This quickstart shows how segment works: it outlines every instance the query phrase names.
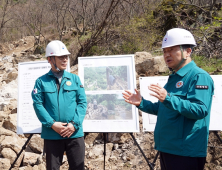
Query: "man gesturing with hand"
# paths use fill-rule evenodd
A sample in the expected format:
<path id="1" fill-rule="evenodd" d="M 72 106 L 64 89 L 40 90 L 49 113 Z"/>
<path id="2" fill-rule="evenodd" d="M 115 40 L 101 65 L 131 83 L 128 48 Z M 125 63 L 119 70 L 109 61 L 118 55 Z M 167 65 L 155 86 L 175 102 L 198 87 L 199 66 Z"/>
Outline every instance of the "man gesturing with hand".
<path id="1" fill-rule="evenodd" d="M 138 90 L 136 88 L 135 90 L 136 94 L 132 93 L 131 92 L 126 90 L 125 92 L 127 93 L 123 93 L 123 97 L 125 98 L 125 101 L 136 106 L 139 106 L 142 100 L 142 98 Z M 150 90 L 156 93 L 151 93 L 149 94 L 155 97 L 161 102 L 163 102 L 166 97 L 167 93 L 167 91 L 162 87 L 158 84 L 157 85 L 153 84 L 152 84 L 147 88 Z"/>
<path id="2" fill-rule="evenodd" d="M 148 87 L 152 96 L 157 98 L 159 102 L 153 103 L 150 101 L 143 99 L 139 92 L 135 89 L 135 94 L 129 91 L 122 94 L 126 102 L 135 105 L 144 112 L 151 114 L 157 115 L 157 121 L 154 133 L 155 149 L 160 152 L 160 158 L 161 170 L 203 170 L 206 161 L 209 127 L 210 113 L 212 101 L 212 97 L 214 93 L 214 85 L 212 80 L 208 73 L 196 66 L 196 65 L 191 59 L 191 53 L 196 44 L 194 37 L 189 31 L 179 28 L 175 28 L 168 31 L 163 39 L 162 46 L 165 62 L 172 72 L 164 88 L 157 84 L 153 84 Z"/>

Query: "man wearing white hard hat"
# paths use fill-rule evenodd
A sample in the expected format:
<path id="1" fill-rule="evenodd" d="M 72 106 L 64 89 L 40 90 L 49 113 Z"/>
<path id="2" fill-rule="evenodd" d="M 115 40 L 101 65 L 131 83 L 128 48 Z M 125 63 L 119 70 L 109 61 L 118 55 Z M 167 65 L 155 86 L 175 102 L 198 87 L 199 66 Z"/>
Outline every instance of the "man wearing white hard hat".
<path id="1" fill-rule="evenodd" d="M 68 63 L 68 55 L 70 54 L 66 47 L 61 41 L 56 40 L 49 43 L 46 48 L 46 56 L 48 61 L 51 65 L 51 70 L 46 74 L 40 77 L 36 80 L 32 96 L 34 109 L 38 118 L 42 124 L 42 129 L 41 136 L 44 140 L 44 147 L 46 155 L 46 166 L 47 170 L 59 170 L 62 163 L 64 152 L 66 152 L 70 170 L 84 170 L 85 145 L 83 135 L 84 137 L 82 123 L 86 113 L 86 109 L 87 105 L 85 91 L 81 82 L 78 76 L 74 74 L 65 71 Z"/>
<path id="2" fill-rule="evenodd" d="M 162 46 L 165 62 L 169 68 L 173 71 L 168 80 L 167 84 L 163 87 L 157 84 L 153 84 L 148 87 L 152 92 L 151 95 L 155 97 L 159 100 L 156 104 L 144 99 L 135 88 L 136 94 L 127 91 L 123 94 L 126 102 L 136 105 L 141 110 L 147 113 L 157 115 L 157 121 L 154 133 L 155 147 L 156 150 L 160 151 L 160 156 L 161 170 L 203 170 L 206 159 L 209 129 L 210 111 L 211 110 L 212 98 L 214 91 L 214 86 L 213 81 L 208 73 L 198 67 L 191 58 L 191 55 L 193 48 L 196 44 L 194 37 L 190 32 L 184 29 L 175 28 L 168 31 L 163 39 Z"/>

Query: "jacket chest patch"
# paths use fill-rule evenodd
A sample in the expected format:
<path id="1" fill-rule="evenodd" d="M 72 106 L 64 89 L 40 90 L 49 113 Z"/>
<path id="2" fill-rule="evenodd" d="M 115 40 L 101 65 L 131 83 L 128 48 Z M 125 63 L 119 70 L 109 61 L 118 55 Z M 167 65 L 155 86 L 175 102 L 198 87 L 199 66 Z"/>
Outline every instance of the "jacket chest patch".
<path id="1" fill-rule="evenodd" d="M 208 86 L 204 85 L 196 85 L 196 89 L 208 89 Z"/>
<path id="2" fill-rule="evenodd" d="M 181 88 L 183 85 L 183 81 L 180 81 L 176 83 L 176 88 Z"/>
<path id="3" fill-rule="evenodd" d="M 69 81 L 67 81 L 66 84 L 67 86 L 71 86 L 72 83 Z"/>

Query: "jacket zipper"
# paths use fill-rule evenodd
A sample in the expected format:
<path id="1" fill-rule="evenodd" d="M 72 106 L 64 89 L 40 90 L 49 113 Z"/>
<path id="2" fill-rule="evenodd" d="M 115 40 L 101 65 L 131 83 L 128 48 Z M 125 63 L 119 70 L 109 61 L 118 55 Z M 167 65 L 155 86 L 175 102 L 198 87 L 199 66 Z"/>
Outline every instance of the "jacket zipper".
<path id="1" fill-rule="evenodd" d="M 60 117 L 59 104 L 59 93 L 56 81 L 59 80 L 55 77 L 56 78 L 54 84 L 55 82 L 54 86 L 55 85 L 57 93 L 57 97 L 58 107 L 58 112 L 59 120 L 60 122 Z"/>
<path id="2" fill-rule="evenodd" d="M 59 83 L 59 87 L 58 96 L 58 111 L 59 109 L 59 91 L 60 93 L 62 83 L 65 78 L 62 78 L 61 83 Z M 61 122 L 60 117 L 60 110 L 59 113 L 59 119 Z M 57 78 L 58 82 L 60 81 L 58 80 Z M 58 90 L 58 89 L 57 88 L 57 90 Z"/>
<path id="3" fill-rule="evenodd" d="M 58 98 L 57 96 L 58 104 L 58 109 L 59 117 L 59 121 L 62 121 L 60 120 L 60 116 L 59 103 L 59 94 L 60 88 L 59 86 L 59 91 L 57 88 L 58 94 Z"/>

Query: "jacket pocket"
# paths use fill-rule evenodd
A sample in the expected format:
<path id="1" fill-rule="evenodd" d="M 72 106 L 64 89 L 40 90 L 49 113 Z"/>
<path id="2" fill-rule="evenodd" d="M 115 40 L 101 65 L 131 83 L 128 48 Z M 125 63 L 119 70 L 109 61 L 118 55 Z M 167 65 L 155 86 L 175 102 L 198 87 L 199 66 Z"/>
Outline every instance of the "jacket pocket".
<path id="1" fill-rule="evenodd" d="M 64 90 L 66 91 L 70 91 L 77 90 L 79 89 L 75 86 L 70 86 L 64 85 Z"/>
<path id="2" fill-rule="evenodd" d="M 45 93 L 49 92 L 47 93 L 52 93 L 56 92 L 56 89 L 51 86 L 43 86 L 42 92 L 47 92 Z"/>
<path id="3" fill-rule="evenodd" d="M 63 90 L 63 94 L 64 94 L 66 99 L 69 100 L 76 100 L 76 97 L 78 88 L 75 86 L 64 86 Z"/>
<path id="4" fill-rule="evenodd" d="M 44 95 L 44 99 L 42 100 L 44 100 L 43 104 L 45 108 L 52 118 L 57 121 L 58 119 L 59 121 L 58 112 L 58 104 L 57 97 L 58 95 L 57 90 L 55 86 L 43 86 L 42 91 Z"/>
<path id="5" fill-rule="evenodd" d="M 57 96 L 57 92 L 56 88 L 51 87 L 47 86 L 44 86 L 42 90 L 43 94 L 44 92 L 44 97 L 45 101 L 51 105 L 56 101 L 57 97 L 55 96 Z"/>

